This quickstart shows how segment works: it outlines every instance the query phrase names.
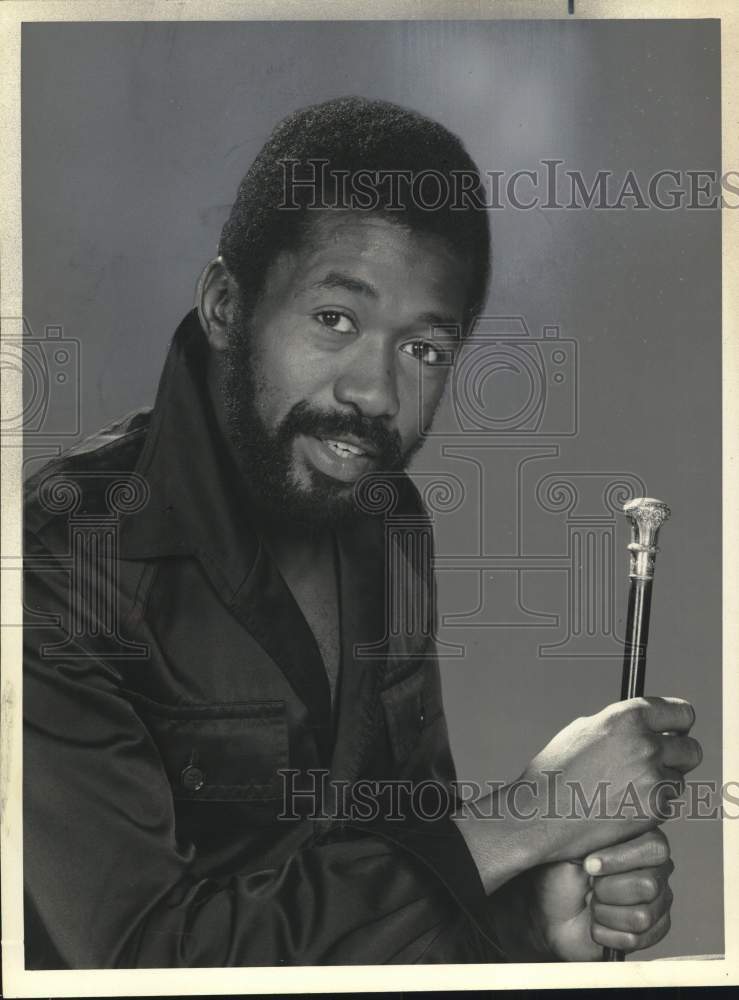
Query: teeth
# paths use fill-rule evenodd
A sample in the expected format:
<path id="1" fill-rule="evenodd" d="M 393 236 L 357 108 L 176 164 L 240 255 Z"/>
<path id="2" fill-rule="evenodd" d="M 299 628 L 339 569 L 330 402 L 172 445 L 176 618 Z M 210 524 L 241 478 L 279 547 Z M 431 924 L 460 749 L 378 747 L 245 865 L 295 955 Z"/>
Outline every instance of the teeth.
<path id="1" fill-rule="evenodd" d="M 341 457 L 346 457 L 350 455 L 357 456 L 361 456 L 365 454 L 361 449 L 347 442 L 340 442 L 331 440 L 327 440 L 324 442 Z"/>

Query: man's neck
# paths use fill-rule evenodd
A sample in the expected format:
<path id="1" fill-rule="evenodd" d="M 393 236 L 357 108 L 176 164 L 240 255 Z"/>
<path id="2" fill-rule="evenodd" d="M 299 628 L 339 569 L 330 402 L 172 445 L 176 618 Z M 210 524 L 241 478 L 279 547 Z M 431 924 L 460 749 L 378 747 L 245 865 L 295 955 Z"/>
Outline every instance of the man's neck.
<path id="1" fill-rule="evenodd" d="M 309 530 L 294 522 L 284 521 L 274 523 L 261 521 L 257 514 L 256 527 L 268 550 L 280 569 L 284 576 L 294 578 L 310 575 L 315 567 L 324 563 L 330 555 L 333 560 L 333 534 L 329 528 Z"/>

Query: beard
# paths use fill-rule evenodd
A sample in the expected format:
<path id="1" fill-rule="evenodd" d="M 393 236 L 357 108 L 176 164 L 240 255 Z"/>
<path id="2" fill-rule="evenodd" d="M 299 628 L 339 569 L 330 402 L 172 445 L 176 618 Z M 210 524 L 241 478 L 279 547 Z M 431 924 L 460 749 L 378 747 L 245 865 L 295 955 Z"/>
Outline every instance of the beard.
<path id="1" fill-rule="evenodd" d="M 221 378 L 221 392 L 225 407 L 229 437 L 251 500 L 264 520 L 276 524 L 290 522 L 309 530 L 348 522 L 368 512 L 355 502 L 355 484 L 338 481 L 316 469 L 306 467 L 307 482 L 299 479 L 295 465 L 294 446 L 296 438 L 302 435 L 325 439 L 353 435 L 370 445 L 375 454 L 376 473 L 393 473 L 404 469 L 423 441 L 423 436 L 403 452 L 399 432 L 389 429 L 382 419 L 365 417 L 357 411 L 347 412 L 320 409 L 303 400 L 294 405 L 275 428 L 267 427 L 257 402 L 271 391 L 255 357 L 249 325 L 237 308 L 233 323 L 228 326 L 228 341 Z"/>

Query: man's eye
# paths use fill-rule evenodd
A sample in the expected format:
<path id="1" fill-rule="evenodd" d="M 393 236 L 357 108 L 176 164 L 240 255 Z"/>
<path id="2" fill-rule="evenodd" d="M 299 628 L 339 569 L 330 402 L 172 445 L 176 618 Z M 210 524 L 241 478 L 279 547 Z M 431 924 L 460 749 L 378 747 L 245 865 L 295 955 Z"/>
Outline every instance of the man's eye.
<path id="1" fill-rule="evenodd" d="M 352 319 L 344 313 L 336 311 L 322 311 L 316 314 L 316 317 L 321 324 L 339 333 L 346 334 L 356 332 L 356 325 Z"/>
<path id="2" fill-rule="evenodd" d="M 424 341 L 413 341 L 402 345 L 401 350 L 417 360 L 429 366 L 449 366 L 452 362 L 452 352 L 447 350 L 442 349 L 431 343 Z"/>

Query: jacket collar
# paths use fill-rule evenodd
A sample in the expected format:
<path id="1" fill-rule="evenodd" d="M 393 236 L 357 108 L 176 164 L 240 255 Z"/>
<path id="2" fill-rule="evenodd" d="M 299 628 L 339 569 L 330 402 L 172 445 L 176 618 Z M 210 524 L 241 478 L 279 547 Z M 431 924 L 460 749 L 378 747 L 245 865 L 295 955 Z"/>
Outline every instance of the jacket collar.
<path id="1" fill-rule="evenodd" d="M 194 555 L 207 565 L 233 593 L 240 587 L 254 566 L 259 552 L 259 542 L 244 514 L 244 497 L 237 472 L 222 440 L 204 382 L 208 345 L 194 309 L 183 319 L 174 336 L 161 377 L 147 437 L 135 470 L 149 485 L 149 498 L 143 510 L 123 519 L 121 526 L 121 556 L 125 559 Z"/>

